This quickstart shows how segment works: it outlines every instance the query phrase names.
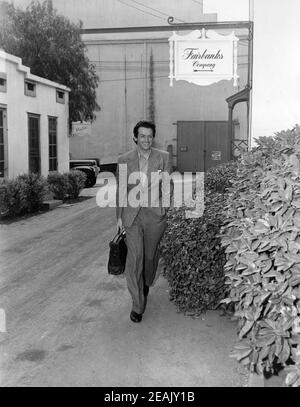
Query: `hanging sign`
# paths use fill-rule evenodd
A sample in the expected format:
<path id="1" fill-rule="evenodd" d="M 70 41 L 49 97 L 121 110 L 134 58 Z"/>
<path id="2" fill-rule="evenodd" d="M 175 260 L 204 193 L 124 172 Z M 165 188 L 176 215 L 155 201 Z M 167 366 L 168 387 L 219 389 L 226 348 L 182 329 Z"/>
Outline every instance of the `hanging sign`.
<path id="1" fill-rule="evenodd" d="M 82 136 L 80 137 L 87 136 L 91 136 L 91 123 L 87 122 L 72 122 L 72 136 Z"/>
<path id="2" fill-rule="evenodd" d="M 189 34 L 185 35 L 179 35 L 175 33 L 169 38 L 170 52 L 170 86 L 173 86 L 173 80 L 183 80 L 200 85 L 204 86 L 224 80 L 229 80 L 233 79 L 234 86 L 237 86 L 237 45 L 238 39 L 233 32 L 228 35 L 221 35 L 214 31 L 202 29 L 202 32 L 196 30 Z"/>

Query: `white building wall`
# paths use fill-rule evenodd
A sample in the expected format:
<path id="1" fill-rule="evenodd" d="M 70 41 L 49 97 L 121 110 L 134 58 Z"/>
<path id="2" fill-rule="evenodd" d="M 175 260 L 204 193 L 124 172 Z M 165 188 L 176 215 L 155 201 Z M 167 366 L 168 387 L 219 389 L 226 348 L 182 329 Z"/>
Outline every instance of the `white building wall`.
<path id="1" fill-rule="evenodd" d="M 70 142 L 70 149 L 73 158 L 99 157 L 102 164 L 113 163 L 117 161 L 118 155 L 133 148 L 132 129 L 138 121 L 147 118 L 149 102 L 149 65 L 151 49 L 153 53 L 154 71 L 155 122 L 157 127 L 156 147 L 166 150 L 168 145 L 172 145 L 176 156 L 177 144 L 177 121 L 228 121 L 228 107 L 226 99 L 233 94 L 245 88 L 247 82 L 248 66 L 247 43 L 245 39 L 248 30 L 240 29 L 235 31 L 241 38 L 238 45 L 238 75 L 240 76 L 237 87 L 233 87 L 233 80 L 225 80 L 209 86 L 199 86 L 183 81 L 174 81 L 174 85 L 170 88 L 169 71 L 169 47 L 168 38 L 172 33 L 160 33 L 160 38 L 144 39 L 144 33 L 135 33 L 135 39 L 103 40 L 104 35 L 93 36 L 93 39 L 86 40 L 88 57 L 95 65 L 96 71 L 99 76 L 99 86 L 97 90 L 97 99 L 102 111 L 96 113 L 96 120 L 92 125 L 92 134 L 88 137 L 71 137 Z M 241 137 L 247 140 L 247 112 L 237 105 L 234 111 L 234 118 L 239 120 Z M 229 34 L 232 30 L 223 30 L 221 34 Z"/>
<path id="2" fill-rule="evenodd" d="M 47 176 L 49 171 L 49 159 L 48 116 L 57 117 L 57 136 L 58 172 L 69 171 L 69 148 L 68 125 L 68 114 L 69 109 L 68 98 L 68 93 L 63 86 L 61 90 L 65 90 L 65 103 L 56 103 L 56 89 L 61 85 L 46 80 L 48 84 L 36 82 L 36 97 L 29 96 L 25 95 L 24 88 L 24 82 L 25 78 L 33 80 L 39 78 L 34 76 L 28 76 L 23 70 L 19 70 L 16 62 L 7 58 L 0 66 L 0 72 L 4 69 L 7 75 L 7 93 L 0 93 L 0 104 L 6 107 L 7 113 L 8 165 L 8 178 L 14 177 L 22 173 L 27 173 L 29 168 L 28 145 L 28 113 L 36 114 L 40 116 L 40 146 L 41 168 L 41 175 Z"/>

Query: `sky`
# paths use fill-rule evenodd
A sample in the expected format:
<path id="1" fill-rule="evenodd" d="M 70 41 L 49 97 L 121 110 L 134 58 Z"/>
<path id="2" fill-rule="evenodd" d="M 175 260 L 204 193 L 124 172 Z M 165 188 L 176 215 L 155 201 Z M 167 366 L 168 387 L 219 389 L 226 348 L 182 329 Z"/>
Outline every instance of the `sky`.
<path id="1" fill-rule="evenodd" d="M 219 21 L 244 20 L 248 20 L 249 14 L 249 0 L 204 0 L 204 13 L 218 13 L 218 17 Z M 137 2 L 131 2 L 131 0 L 121 0 L 119 3 L 118 0 L 105 0 L 108 2 L 114 2 L 118 5 L 120 10 L 125 9 L 124 4 L 126 2 L 132 5 L 133 7 L 128 9 L 128 13 L 132 14 L 136 13 L 134 7 L 140 7 L 138 3 L 143 4 L 148 7 L 157 8 L 164 12 L 172 11 L 177 4 L 179 10 L 182 6 L 197 10 L 197 6 L 200 7 L 202 1 L 200 0 L 137 0 Z M 9 0 L 14 2 L 15 5 L 22 6 L 27 6 L 32 0 Z M 86 0 L 75 0 L 75 3 L 81 2 L 83 5 Z M 148 8 L 148 12 L 152 12 L 150 8 Z M 269 0 L 258 0 L 261 1 L 271 1 Z M 71 4 L 72 0 L 70 0 Z"/>
<path id="2" fill-rule="evenodd" d="M 250 19 L 249 18 L 249 4 L 250 0 L 204 0 L 204 13 L 218 13 L 218 20 L 221 21 L 246 20 Z M 268 0 L 258 0 L 261 1 L 270 1 Z M 191 1 L 197 1 L 193 0 Z"/>

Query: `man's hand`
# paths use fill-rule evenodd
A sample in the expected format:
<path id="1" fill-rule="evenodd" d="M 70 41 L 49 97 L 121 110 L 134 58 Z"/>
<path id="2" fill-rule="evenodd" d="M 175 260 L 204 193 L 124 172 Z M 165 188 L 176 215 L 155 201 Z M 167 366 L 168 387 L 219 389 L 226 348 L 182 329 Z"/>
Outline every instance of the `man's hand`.
<path id="1" fill-rule="evenodd" d="M 117 220 L 117 229 L 120 230 L 118 229 L 122 230 L 123 229 L 123 225 L 122 220 L 123 219 L 119 218 Z"/>

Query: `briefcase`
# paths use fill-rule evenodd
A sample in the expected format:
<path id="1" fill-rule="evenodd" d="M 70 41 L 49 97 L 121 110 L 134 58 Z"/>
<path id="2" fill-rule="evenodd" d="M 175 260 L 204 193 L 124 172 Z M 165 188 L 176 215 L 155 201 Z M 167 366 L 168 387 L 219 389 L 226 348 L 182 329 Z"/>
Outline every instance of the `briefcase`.
<path id="1" fill-rule="evenodd" d="M 124 230 L 118 232 L 114 238 L 110 241 L 109 246 L 110 249 L 109 254 L 108 269 L 108 273 L 114 275 L 118 275 L 122 274 L 125 270 L 126 258 L 127 254 L 126 235 Z"/>

